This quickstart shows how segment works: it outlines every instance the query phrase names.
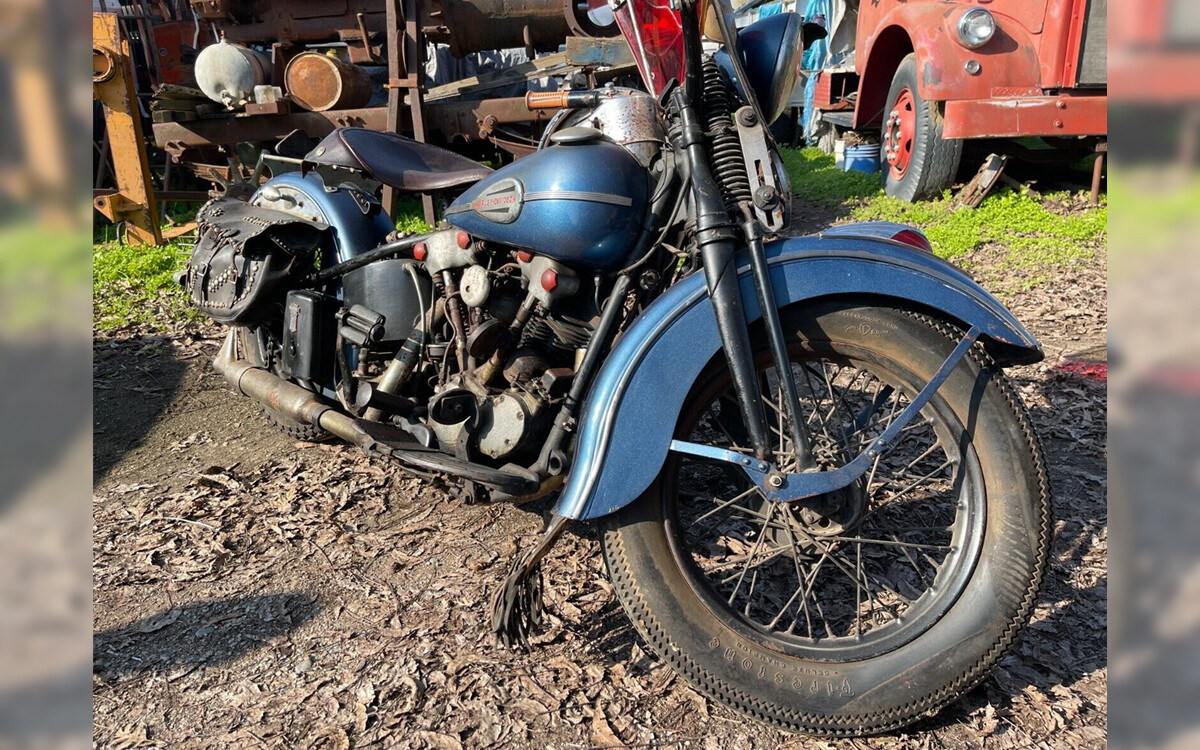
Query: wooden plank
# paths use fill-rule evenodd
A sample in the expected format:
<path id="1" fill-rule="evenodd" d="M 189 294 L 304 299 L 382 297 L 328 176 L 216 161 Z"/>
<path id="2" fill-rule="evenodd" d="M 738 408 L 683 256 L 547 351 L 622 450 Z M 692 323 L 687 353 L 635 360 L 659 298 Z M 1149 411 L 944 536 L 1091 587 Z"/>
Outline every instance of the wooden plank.
<path id="1" fill-rule="evenodd" d="M 959 192 L 954 201 L 956 205 L 976 208 L 1001 178 L 1003 171 L 1008 159 L 1008 155 L 1002 156 L 992 153 L 985 160 L 980 169 L 968 184 Z"/>
<path id="2" fill-rule="evenodd" d="M 433 101 L 462 95 L 473 94 L 505 86 L 522 83 L 561 73 L 570 69 L 565 53 L 554 53 L 498 71 L 470 77 L 432 88 L 426 94 L 425 101 Z"/>

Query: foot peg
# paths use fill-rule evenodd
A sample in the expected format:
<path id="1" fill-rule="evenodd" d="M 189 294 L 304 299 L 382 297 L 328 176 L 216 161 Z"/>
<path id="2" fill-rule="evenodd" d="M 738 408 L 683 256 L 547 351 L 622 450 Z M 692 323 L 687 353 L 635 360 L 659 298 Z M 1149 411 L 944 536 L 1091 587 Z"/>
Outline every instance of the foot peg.
<path id="1" fill-rule="evenodd" d="M 493 602 L 493 631 L 499 643 L 507 648 L 528 647 L 530 635 L 541 626 L 543 605 L 542 596 L 543 581 L 540 563 L 572 521 L 566 517 L 554 515 L 537 544 L 525 553 L 516 556 Z"/>

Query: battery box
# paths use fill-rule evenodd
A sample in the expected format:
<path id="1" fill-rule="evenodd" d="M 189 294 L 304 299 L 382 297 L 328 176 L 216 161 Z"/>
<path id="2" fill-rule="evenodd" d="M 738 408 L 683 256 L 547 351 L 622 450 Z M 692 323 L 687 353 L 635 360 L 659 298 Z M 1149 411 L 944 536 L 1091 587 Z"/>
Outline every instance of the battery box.
<path id="1" fill-rule="evenodd" d="M 285 374 L 298 380 L 308 380 L 321 385 L 330 383 L 333 379 L 336 350 L 336 313 L 341 304 L 335 297 L 308 290 L 294 290 L 287 293 L 285 302 L 282 356 L 282 368 Z"/>

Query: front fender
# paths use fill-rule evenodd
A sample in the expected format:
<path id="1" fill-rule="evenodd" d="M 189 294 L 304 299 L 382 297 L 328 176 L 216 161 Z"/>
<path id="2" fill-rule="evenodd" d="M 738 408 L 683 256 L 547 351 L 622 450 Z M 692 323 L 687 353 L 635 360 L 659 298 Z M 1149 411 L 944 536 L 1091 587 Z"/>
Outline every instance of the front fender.
<path id="1" fill-rule="evenodd" d="M 583 406 L 572 469 L 553 513 L 577 520 L 593 519 L 612 513 L 636 499 L 652 482 L 665 459 L 677 418 L 694 381 L 721 347 L 714 314 L 708 298 L 703 273 L 695 273 L 674 285 L 644 311 L 618 341 L 601 368 Z M 1039 361 L 1043 355 L 1036 340 L 1003 305 L 960 270 L 933 255 L 887 239 L 899 227 L 874 224 L 839 227 L 817 235 L 773 241 L 765 246 L 778 307 L 836 295 L 872 295 L 883 304 L 927 308 L 965 327 L 978 326 L 983 332 L 982 343 L 1001 365 Z M 737 268 L 748 322 L 762 317 L 747 258 L 741 257 Z"/>

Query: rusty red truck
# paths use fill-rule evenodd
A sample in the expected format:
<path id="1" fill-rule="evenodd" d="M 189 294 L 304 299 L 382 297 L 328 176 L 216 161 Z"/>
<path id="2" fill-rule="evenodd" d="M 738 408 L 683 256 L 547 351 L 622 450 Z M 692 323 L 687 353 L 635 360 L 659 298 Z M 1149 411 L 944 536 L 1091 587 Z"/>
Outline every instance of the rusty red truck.
<path id="1" fill-rule="evenodd" d="M 1004 0 L 960 2 L 941 0 L 831 0 L 825 3 L 830 39 L 815 72 L 808 122 L 810 136 L 828 141 L 847 129 L 879 135 L 883 178 L 887 193 L 907 201 L 937 195 L 953 184 L 967 139 L 1040 137 L 1051 145 L 1092 148 L 1107 137 L 1107 0 Z"/>

